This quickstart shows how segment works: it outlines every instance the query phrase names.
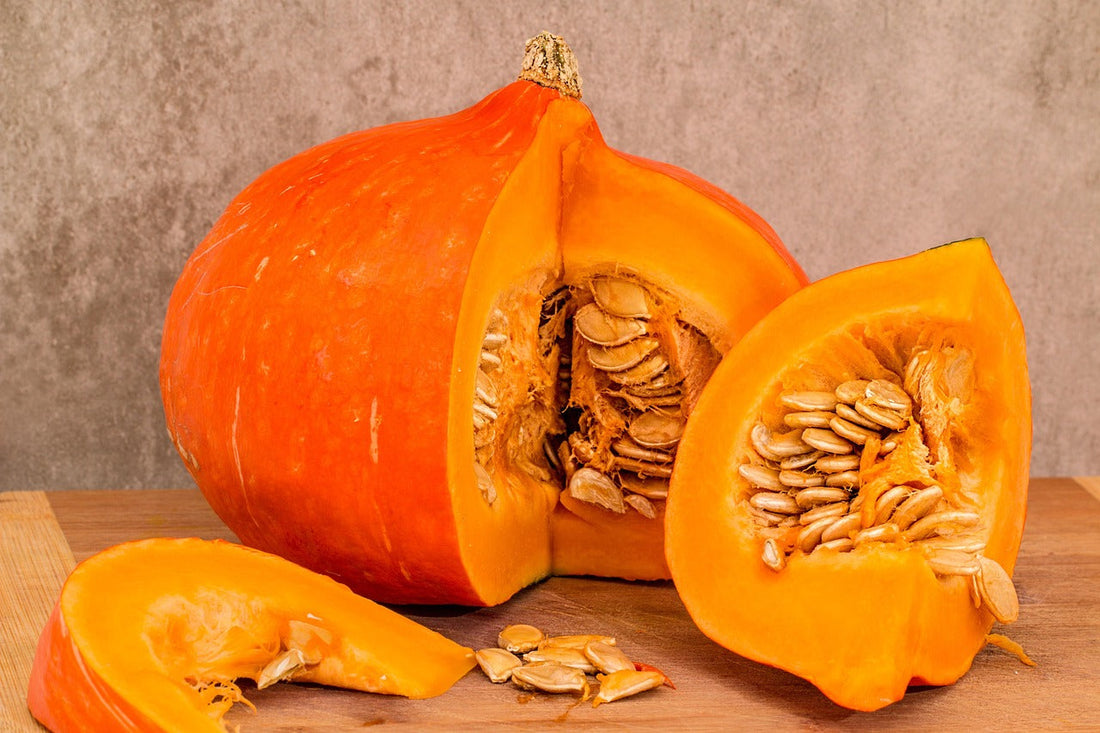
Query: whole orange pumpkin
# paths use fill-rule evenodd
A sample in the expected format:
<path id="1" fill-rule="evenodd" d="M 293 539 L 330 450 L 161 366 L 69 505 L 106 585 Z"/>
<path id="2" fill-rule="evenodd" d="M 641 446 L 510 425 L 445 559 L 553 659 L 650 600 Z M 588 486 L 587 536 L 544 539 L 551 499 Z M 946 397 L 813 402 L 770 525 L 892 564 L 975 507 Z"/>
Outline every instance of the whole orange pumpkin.
<path id="1" fill-rule="evenodd" d="M 726 193 L 680 169 L 619 153 L 607 146 L 581 96 L 575 59 L 560 38 L 544 33 L 528 43 L 522 78 L 455 115 L 364 130 L 320 145 L 269 169 L 235 199 L 188 261 L 169 302 L 163 337 L 161 385 L 169 432 L 188 469 L 210 504 L 242 541 L 333 576 L 372 598 L 393 602 L 497 603 L 551 572 L 654 578 L 669 577 L 663 551 L 663 505 L 680 430 L 717 360 L 762 316 L 806 281 L 767 223 Z"/>

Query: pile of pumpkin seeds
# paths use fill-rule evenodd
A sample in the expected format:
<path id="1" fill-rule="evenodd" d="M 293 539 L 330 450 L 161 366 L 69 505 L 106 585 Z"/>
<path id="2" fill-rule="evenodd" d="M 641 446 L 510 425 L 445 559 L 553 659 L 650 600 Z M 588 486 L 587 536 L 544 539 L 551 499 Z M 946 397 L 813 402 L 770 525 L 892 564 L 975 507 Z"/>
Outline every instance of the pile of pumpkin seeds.
<path id="1" fill-rule="evenodd" d="M 633 662 L 618 646 L 614 637 L 588 634 L 549 636 L 537 627 L 525 624 L 513 624 L 505 627 L 498 635 L 497 646 L 478 650 L 475 656 L 479 666 L 492 683 L 505 683 L 510 681 L 521 690 L 579 695 L 582 701 L 592 698 L 594 706 L 632 696 L 671 683 L 663 673 L 650 666 Z M 593 697 L 591 675 L 599 687 Z"/>

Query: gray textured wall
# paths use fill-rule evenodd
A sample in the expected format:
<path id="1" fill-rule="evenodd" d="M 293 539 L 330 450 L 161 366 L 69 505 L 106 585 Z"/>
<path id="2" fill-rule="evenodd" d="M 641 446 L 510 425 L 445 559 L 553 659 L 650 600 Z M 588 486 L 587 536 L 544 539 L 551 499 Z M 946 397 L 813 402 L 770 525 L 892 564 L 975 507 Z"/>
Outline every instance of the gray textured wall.
<path id="1" fill-rule="evenodd" d="M 587 100 L 613 146 L 688 168 L 739 196 L 768 219 L 812 277 L 979 233 L 989 239 L 1025 319 L 1036 408 L 1033 471 L 1040 474 L 1100 473 L 1096 355 L 1100 349 L 1100 51 L 1100 3 L 975 0 L 940 2 L 534 2 L 149 2 L 50 2 L 2 0 L 0 21 L 0 489 L 181 486 L 191 484 L 166 437 L 156 380 L 160 330 L 169 290 L 186 258 L 233 195 L 263 170 L 305 147 L 354 129 L 455 111 L 515 77 L 524 39 L 545 28 L 567 36 L 580 60 Z"/>

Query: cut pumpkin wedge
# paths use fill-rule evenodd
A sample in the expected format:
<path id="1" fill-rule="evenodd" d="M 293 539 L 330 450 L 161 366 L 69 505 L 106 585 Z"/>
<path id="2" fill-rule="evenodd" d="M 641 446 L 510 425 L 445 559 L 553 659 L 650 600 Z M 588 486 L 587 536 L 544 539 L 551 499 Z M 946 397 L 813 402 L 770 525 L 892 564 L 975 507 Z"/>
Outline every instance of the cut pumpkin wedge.
<path id="1" fill-rule="evenodd" d="M 87 559 L 72 572 L 40 639 L 32 670 L 28 700 L 33 715 L 51 731 L 224 731 L 220 719 L 233 703 L 243 699 L 235 680 L 248 677 L 262 687 L 280 680 L 292 680 L 424 699 L 443 693 L 474 666 L 473 651 L 353 592 L 341 584 L 272 555 L 227 542 L 192 539 L 153 539 L 119 545 Z"/>

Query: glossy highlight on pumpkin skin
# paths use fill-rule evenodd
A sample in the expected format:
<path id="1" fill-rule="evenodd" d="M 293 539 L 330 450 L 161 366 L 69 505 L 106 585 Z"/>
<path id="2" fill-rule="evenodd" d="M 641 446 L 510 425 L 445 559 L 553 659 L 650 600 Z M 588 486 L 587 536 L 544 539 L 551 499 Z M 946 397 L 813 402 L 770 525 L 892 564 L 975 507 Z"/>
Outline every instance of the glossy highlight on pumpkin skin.
<path id="1" fill-rule="evenodd" d="M 812 682 L 839 705 L 873 711 L 901 698 L 910 684 L 950 685 L 968 670 L 994 619 L 988 609 L 975 606 L 970 576 L 937 574 L 935 569 L 970 571 L 959 564 L 930 563 L 920 549 L 904 540 L 865 543 L 846 552 L 833 550 L 793 551 L 779 572 L 762 563 L 758 527 L 740 500 L 752 491 L 738 470 L 753 449 L 747 434 L 782 391 L 820 389 L 865 375 L 895 358 L 898 370 L 906 364 L 904 356 L 916 347 L 964 346 L 974 355 L 974 394 L 956 422 L 952 448 L 954 470 L 944 472 L 944 491 L 979 514 L 985 555 L 1011 575 L 1025 519 L 1030 440 L 1030 397 L 1022 323 L 984 240 L 968 240 L 906 258 L 841 273 L 802 290 L 762 320 L 724 360 L 709 383 L 686 432 L 673 483 L 666 521 L 668 560 L 677 589 L 694 621 L 712 639 L 743 656 L 788 670 Z M 1007 619 L 1012 614 L 1010 592 L 994 601 Z"/>

